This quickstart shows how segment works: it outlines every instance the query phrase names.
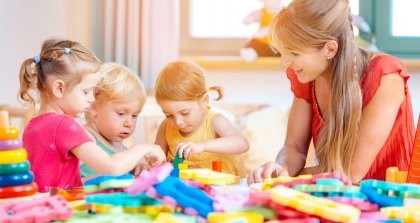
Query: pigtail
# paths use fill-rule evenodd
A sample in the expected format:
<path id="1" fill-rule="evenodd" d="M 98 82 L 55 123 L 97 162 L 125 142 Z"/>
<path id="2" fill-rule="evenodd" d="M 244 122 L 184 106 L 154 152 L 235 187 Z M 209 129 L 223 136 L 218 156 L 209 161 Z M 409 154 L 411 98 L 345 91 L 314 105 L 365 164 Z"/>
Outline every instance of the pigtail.
<path id="1" fill-rule="evenodd" d="M 217 101 L 221 100 L 222 99 L 224 95 L 223 88 L 219 86 L 212 86 L 208 88 L 208 91 L 216 91 L 218 93 L 218 97 L 214 99 Z"/>
<path id="2" fill-rule="evenodd" d="M 36 64 L 35 59 L 27 59 L 22 63 L 20 70 L 19 78 L 20 84 L 19 94 L 19 98 L 26 102 L 28 102 L 35 106 L 35 101 L 33 97 L 29 94 L 29 90 L 36 88 L 37 82 L 37 77 L 38 73 L 37 68 L 32 65 L 38 66 L 40 65 Z M 37 61 L 39 63 L 39 59 L 36 59 Z"/>

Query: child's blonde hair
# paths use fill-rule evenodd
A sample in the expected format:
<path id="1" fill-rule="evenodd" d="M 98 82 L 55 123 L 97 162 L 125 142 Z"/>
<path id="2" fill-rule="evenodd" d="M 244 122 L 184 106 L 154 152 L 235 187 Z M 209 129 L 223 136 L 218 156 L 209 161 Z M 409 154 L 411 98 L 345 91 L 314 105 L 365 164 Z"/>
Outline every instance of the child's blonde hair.
<path id="1" fill-rule="evenodd" d="M 34 90 L 38 92 L 41 99 L 48 99 L 50 93 L 46 85 L 48 77 L 53 75 L 56 76 L 64 81 L 70 89 L 81 82 L 84 74 L 97 72 L 99 70 L 101 62 L 91 51 L 77 42 L 69 40 L 59 39 L 49 39 L 43 42 L 40 54 L 32 58 L 28 58 L 22 63 L 19 76 L 20 84 L 19 96 L 22 100 L 35 105 L 35 100 L 29 91 Z"/>
<path id="2" fill-rule="evenodd" d="M 206 86 L 204 71 L 200 66 L 190 61 L 180 61 L 182 60 L 172 62 L 165 66 L 158 76 L 156 83 L 156 88 L 155 97 L 158 102 L 163 100 L 178 101 L 196 101 L 201 99 L 209 90 L 213 90 L 217 92 L 219 96 L 214 100 L 220 100 L 223 96 L 223 89 L 219 86 L 212 86 L 208 88 Z"/>
<path id="3" fill-rule="evenodd" d="M 142 108 L 146 100 L 147 95 L 143 84 L 140 78 L 131 70 L 123 65 L 115 63 L 106 63 L 101 66 L 100 72 L 101 80 L 96 87 L 94 91 L 95 100 L 91 106 L 99 105 L 105 102 L 112 101 L 118 103 L 122 103 L 129 102 L 137 99 L 140 103 L 140 108 Z"/>

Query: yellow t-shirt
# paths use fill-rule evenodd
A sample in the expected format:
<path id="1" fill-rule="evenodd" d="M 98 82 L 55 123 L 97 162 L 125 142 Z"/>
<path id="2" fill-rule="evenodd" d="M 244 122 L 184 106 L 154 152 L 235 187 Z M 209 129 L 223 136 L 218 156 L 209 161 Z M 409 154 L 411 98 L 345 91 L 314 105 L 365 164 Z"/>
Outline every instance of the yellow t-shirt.
<path id="1" fill-rule="evenodd" d="M 212 169 L 212 161 L 216 160 L 221 161 L 222 165 L 222 173 L 228 173 L 233 174 L 241 177 L 245 177 L 246 173 L 243 162 L 243 158 L 239 155 L 231 155 L 225 154 L 204 152 L 199 154 L 194 154 L 189 157 L 189 160 L 184 160 L 184 163 L 188 164 L 190 168 L 205 168 Z M 186 137 L 182 136 L 178 129 L 173 125 L 169 122 L 167 122 L 166 131 L 166 139 L 169 149 L 167 153 L 167 160 L 172 162 L 176 153 L 176 147 L 179 143 L 187 141 L 198 142 L 202 142 L 212 140 L 216 138 L 213 134 L 212 129 L 212 120 L 214 116 L 219 114 L 209 110 L 205 119 L 200 127 L 196 131 L 192 136 Z"/>

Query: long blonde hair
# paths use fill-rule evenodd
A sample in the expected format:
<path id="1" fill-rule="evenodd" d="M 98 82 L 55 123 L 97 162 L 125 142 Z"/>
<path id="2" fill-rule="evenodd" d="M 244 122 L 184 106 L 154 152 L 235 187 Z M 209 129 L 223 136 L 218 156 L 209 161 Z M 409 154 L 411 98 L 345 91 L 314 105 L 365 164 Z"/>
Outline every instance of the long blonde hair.
<path id="1" fill-rule="evenodd" d="M 36 103 L 34 98 L 31 94 L 31 90 L 37 92 L 42 99 L 47 100 L 50 92 L 47 91 L 46 84 L 47 78 L 52 75 L 58 76 L 60 78 L 71 88 L 80 83 L 84 74 L 97 72 L 99 70 L 101 62 L 91 51 L 77 42 L 69 40 L 59 39 L 47 39 L 42 45 L 40 54 L 35 56 L 35 57 L 24 60 L 21 66 L 19 77 L 20 83 L 19 98 L 34 105 Z M 82 62 L 88 64 L 89 66 L 81 68 L 77 65 Z"/>
<path id="2" fill-rule="evenodd" d="M 272 45 L 276 49 L 282 48 L 286 49 L 301 50 L 307 48 L 314 48 L 321 49 L 330 39 L 338 42 L 338 50 L 333 60 L 332 67 L 333 72 L 331 80 L 331 95 L 328 110 L 323 116 L 324 122 L 316 147 L 316 154 L 321 171 L 337 171 L 349 175 L 352 158 L 358 142 L 358 132 L 360 123 L 362 107 L 362 94 L 359 83 L 359 79 L 368 60 L 366 52 L 358 48 L 354 40 L 352 21 L 348 0 L 294 0 L 276 16 L 270 28 Z"/>
<path id="3" fill-rule="evenodd" d="M 218 92 L 218 97 L 214 100 L 220 100 L 223 96 L 223 89 L 219 86 L 213 86 L 206 88 L 205 74 L 203 69 L 198 65 L 190 61 L 180 61 L 182 60 L 172 62 L 166 65 L 161 72 L 160 72 L 156 81 L 156 86 L 155 97 L 158 102 L 163 100 L 178 101 L 198 101 L 210 90 Z"/>

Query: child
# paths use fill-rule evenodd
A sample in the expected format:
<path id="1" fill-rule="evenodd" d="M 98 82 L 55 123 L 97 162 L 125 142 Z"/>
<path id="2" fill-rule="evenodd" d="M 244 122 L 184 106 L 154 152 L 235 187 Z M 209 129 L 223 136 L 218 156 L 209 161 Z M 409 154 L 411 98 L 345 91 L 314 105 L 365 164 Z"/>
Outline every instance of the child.
<path id="1" fill-rule="evenodd" d="M 146 100 L 146 91 L 140 79 L 127 67 L 114 63 L 106 63 L 101 66 L 101 72 L 102 79 L 96 87 L 94 91 L 95 100 L 86 114 L 87 123 L 85 129 L 91 134 L 91 138 L 95 140 L 97 145 L 103 149 L 107 153 L 111 155 L 123 151 L 127 149 L 122 142 L 134 133 L 137 122 L 137 118 Z M 90 167 L 84 163 L 81 166 L 81 177 L 90 177 L 97 173 Z"/>
<path id="2" fill-rule="evenodd" d="M 291 89 L 295 95 L 291 109 L 284 147 L 279 153 L 275 162 L 270 162 L 257 168 L 248 178 L 248 183 L 260 182 L 265 178 L 276 177 L 282 175 L 315 174 L 315 173 L 336 171 L 348 176 L 356 183 L 363 179 L 374 179 L 385 180 L 386 169 L 391 166 L 397 166 L 401 170 L 408 170 L 414 136 L 414 123 L 410 96 L 407 82 L 409 75 L 404 65 L 399 59 L 384 53 L 373 55 L 359 48 L 355 42 L 352 27 L 352 18 L 348 0 L 294 0 L 275 17 L 271 27 L 272 46 L 281 54 L 281 62 L 291 83 Z M 304 168 L 306 157 L 311 139 L 314 143 L 318 165 Z"/>
<path id="3" fill-rule="evenodd" d="M 161 146 L 163 150 L 167 155 L 167 159 L 172 161 L 178 151 L 179 157 L 185 159 L 184 163 L 188 163 L 190 167 L 196 167 L 212 169 L 212 162 L 217 160 L 222 162 L 222 172 L 234 174 L 243 177 L 245 176 L 245 171 L 242 159 L 236 155 L 246 152 L 249 148 L 248 140 L 236 129 L 231 124 L 223 115 L 214 112 L 208 107 L 209 97 L 205 82 L 204 73 L 202 69 L 197 65 L 187 61 L 175 61 L 167 65 L 160 73 L 157 79 L 156 86 L 156 99 L 166 117 L 159 127 L 155 143 Z M 220 87 L 214 86 L 208 89 L 217 91 L 219 96 L 216 100 L 220 100 L 223 95 Z"/>
<path id="4" fill-rule="evenodd" d="M 141 159 L 146 158 L 152 166 L 162 163 L 165 159 L 164 155 L 158 146 L 149 145 L 145 146 L 136 145 L 125 151 L 110 156 L 92 141 L 83 128 L 76 122 L 74 118 L 87 111 L 94 99 L 92 93 L 100 79 L 98 72 L 101 62 L 86 48 L 74 41 L 58 39 L 50 39 L 43 43 L 40 55 L 30 59 L 25 60 L 22 64 L 20 72 L 20 89 L 19 96 L 25 101 L 35 103 L 35 99 L 30 94 L 31 90 L 38 91 L 40 99 L 39 113 L 28 124 L 23 134 L 23 145 L 27 150 L 31 168 L 35 176 L 35 182 L 39 185 L 39 192 L 48 192 L 50 188 L 65 188 L 82 185 L 79 168 L 79 159 L 99 173 L 104 174 L 120 174 L 127 173 L 136 166 Z"/>

